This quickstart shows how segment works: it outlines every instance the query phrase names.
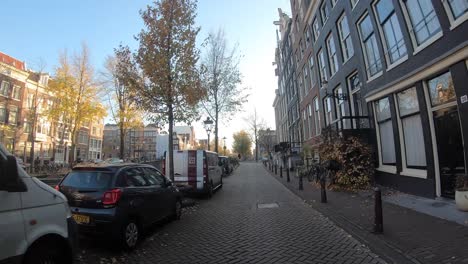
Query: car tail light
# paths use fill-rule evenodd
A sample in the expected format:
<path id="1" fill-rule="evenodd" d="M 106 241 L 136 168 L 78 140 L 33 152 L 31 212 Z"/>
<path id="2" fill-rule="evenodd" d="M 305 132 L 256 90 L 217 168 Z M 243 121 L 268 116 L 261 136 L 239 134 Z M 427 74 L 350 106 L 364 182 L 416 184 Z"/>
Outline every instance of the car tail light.
<path id="1" fill-rule="evenodd" d="M 53 188 L 55 188 L 55 190 L 59 191 L 60 190 L 59 185 L 57 185 Z"/>
<path id="2" fill-rule="evenodd" d="M 103 200 L 103 205 L 115 205 L 119 200 L 122 194 L 121 189 L 114 189 L 104 193 Z"/>

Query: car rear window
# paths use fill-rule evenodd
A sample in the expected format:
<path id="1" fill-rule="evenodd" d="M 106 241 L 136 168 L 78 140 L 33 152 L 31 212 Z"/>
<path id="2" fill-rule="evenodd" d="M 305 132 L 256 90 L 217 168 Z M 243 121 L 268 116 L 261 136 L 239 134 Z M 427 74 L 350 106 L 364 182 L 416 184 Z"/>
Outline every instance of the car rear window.
<path id="1" fill-rule="evenodd" d="M 109 187 L 112 176 L 112 173 L 100 171 L 72 171 L 64 179 L 61 184 L 62 186 L 78 188 L 93 189 L 103 189 Z"/>

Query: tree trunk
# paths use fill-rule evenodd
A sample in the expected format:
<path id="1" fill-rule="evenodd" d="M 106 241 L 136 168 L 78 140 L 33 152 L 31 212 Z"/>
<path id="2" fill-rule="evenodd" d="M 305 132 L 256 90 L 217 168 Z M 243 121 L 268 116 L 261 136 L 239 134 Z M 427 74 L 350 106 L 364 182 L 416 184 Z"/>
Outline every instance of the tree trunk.
<path id="1" fill-rule="evenodd" d="M 120 159 L 124 159 L 124 155 L 125 141 L 125 133 L 124 128 L 122 123 L 121 122 L 120 129 Z"/>
<path id="2" fill-rule="evenodd" d="M 174 181 L 174 170 L 173 151 L 173 147 L 174 149 L 173 142 L 173 124 L 174 120 L 173 105 L 171 104 L 169 104 L 169 113 L 168 117 L 169 125 L 169 145 L 168 143 L 169 149 L 168 148 L 169 156 L 169 172 L 168 176 L 170 177 L 171 181 Z"/>
<path id="3" fill-rule="evenodd" d="M 257 128 L 256 126 L 254 130 L 255 144 L 255 160 L 258 161 L 258 141 L 257 132 Z"/>
<path id="4" fill-rule="evenodd" d="M 218 106 L 216 106 L 215 121 L 215 147 L 214 149 L 216 153 L 220 153 L 218 151 L 218 119 L 219 115 Z"/>

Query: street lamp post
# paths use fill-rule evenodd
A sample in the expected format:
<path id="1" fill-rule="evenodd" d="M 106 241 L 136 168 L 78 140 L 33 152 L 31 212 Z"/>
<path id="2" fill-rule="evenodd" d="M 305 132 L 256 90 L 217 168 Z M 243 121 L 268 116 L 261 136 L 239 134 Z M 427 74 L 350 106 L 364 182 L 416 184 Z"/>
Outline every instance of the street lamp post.
<path id="1" fill-rule="evenodd" d="M 224 156 L 226 156 L 226 139 L 228 139 L 224 136 L 223 138 L 224 142 L 224 148 L 223 146 L 224 150 Z"/>
<path id="2" fill-rule="evenodd" d="M 210 149 L 210 135 L 212 128 L 213 124 L 213 120 L 211 120 L 208 116 L 207 118 L 204 122 L 203 120 L 205 130 L 206 130 L 208 138 L 207 146 L 208 148 L 208 152 Z"/>

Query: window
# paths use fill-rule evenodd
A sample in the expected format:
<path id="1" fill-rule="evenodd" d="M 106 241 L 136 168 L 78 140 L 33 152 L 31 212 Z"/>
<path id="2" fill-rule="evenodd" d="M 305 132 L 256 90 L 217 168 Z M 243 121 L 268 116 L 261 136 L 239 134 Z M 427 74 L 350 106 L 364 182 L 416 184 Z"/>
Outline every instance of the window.
<path id="1" fill-rule="evenodd" d="M 350 0 L 351 2 L 352 7 L 354 8 L 359 1 L 360 0 Z"/>
<path id="2" fill-rule="evenodd" d="M 381 160 L 382 164 L 389 165 L 395 165 L 396 161 L 395 149 L 393 128 L 392 123 L 391 116 L 390 103 L 388 98 L 383 98 L 375 103 L 375 110 L 378 130 L 380 142 L 380 152 Z"/>
<path id="3" fill-rule="evenodd" d="M 308 104 L 307 106 L 308 118 L 307 116 L 308 120 L 308 125 L 309 133 L 309 137 L 312 137 L 313 132 L 312 121 L 312 108 L 311 104 Z"/>
<path id="4" fill-rule="evenodd" d="M 375 4 L 374 9 L 376 13 L 380 27 L 381 34 L 384 39 L 387 60 L 389 60 L 389 64 L 393 64 L 407 54 L 407 52 L 404 40 L 398 20 L 391 0 L 378 0 Z"/>
<path id="5" fill-rule="evenodd" d="M 327 6 L 327 1 L 323 1 L 321 6 L 320 7 L 320 11 L 321 15 L 322 25 L 324 25 L 327 20 L 329 16 L 330 11 L 328 5 Z"/>
<path id="6" fill-rule="evenodd" d="M 321 132 L 320 115 L 319 105 L 319 101 L 317 97 L 315 97 L 313 101 L 314 103 L 314 117 L 315 131 L 315 135 L 319 135 Z"/>
<path id="7" fill-rule="evenodd" d="M 303 110 L 303 131 L 304 139 L 308 139 L 309 137 L 309 132 L 308 128 L 309 128 L 308 124 L 307 113 L 307 108 Z"/>
<path id="8" fill-rule="evenodd" d="M 97 133 L 97 129 L 98 128 L 94 127 L 92 129 L 92 135 L 96 135 Z"/>
<path id="9" fill-rule="evenodd" d="M 29 109 L 32 109 L 34 106 L 34 94 L 28 94 L 27 101 L 27 105 Z"/>
<path id="10" fill-rule="evenodd" d="M 350 31 L 348 22 L 347 18 L 344 13 L 343 16 L 339 19 L 338 24 L 338 29 L 340 38 L 341 46 L 343 57 L 343 61 L 347 61 L 348 59 L 354 55 L 354 50 L 351 37 L 350 35 Z"/>
<path id="11" fill-rule="evenodd" d="M 116 183 L 117 187 L 137 187 L 148 186 L 151 184 L 145 179 L 144 175 L 145 176 L 141 168 L 132 168 L 125 170 L 119 177 Z"/>
<path id="12" fill-rule="evenodd" d="M 343 91 L 340 85 L 338 87 L 334 89 L 335 100 L 336 110 L 336 115 L 337 119 L 339 119 L 344 116 L 345 116 L 345 104 L 343 98 L 340 98 L 340 96 L 343 96 Z"/>
<path id="13" fill-rule="evenodd" d="M 362 104 L 362 100 L 360 91 L 361 85 L 361 83 L 357 72 L 351 75 L 348 79 L 348 85 L 351 96 L 350 95 L 351 101 L 351 111 L 353 116 L 363 116 L 364 114 Z"/>
<path id="14" fill-rule="evenodd" d="M 320 26 L 318 21 L 316 17 L 313 21 L 313 29 L 314 41 L 318 41 L 317 40 L 320 34 Z"/>
<path id="15" fill-rule="evenodd" d="M 336 52 L 336 48 L 333 36 L 334 35 L 330 34 L 327 39 L 327 47 L 329 64 L 331 75 L 332 77 L 338 70 L 338 60 Z"/>
<path id="16" fill-rule="evenodd" d="M 449 71 L 439 76 L 428 81 L 429 93 L 430 93 L 431 101 L 432 106 L 440 105 L 451 101 L 456 100 L 456 97 L 452 78 Z"/>
<path id="17" fill-rule="evenodd" d="M 18 99 L 18 100 L 20 99 L 20 95 L 21 87 L 17 85 L 14 85 L 13 87 L 12 96 L 14 99 Z"/>
<path id="18" fill-rule="evenodd" d="M 302 40 L 300 40 L 299 44 L 300 50 L 300 54 L 302 59 L 304 52 L 305 48 L 304 43 Z"/>
<path id="19" fill-rule="evenodd" d="M 319 76 L 319 78 L 320 85 L 323 89 L 323 86 L 324 82 L 328 80 L 327 75 L 325 60 L 324 53 L 323 55 L 323 50 L 319 50 L 318 55 Z"/>
<path id="20" fill-rule="evenodd" d="M 28 122 L 25 118 L 24 123 L 24 133 L 28 133 L 28 134 L 32 132 L 32 126 L 31 122 Z"/>
<path id="21" fill-rule="evenodd" d="M 382 69 L 382 65 L 381 60 L 378 49 L 377 42 L 370 17 L 366 14 L 363 18 L 358 24 L 360 35 L 365 56 L 366 66 L 366 70 L 369 78 L 374 76 L 379 73 Z"/>
<path id="22" fill-rule="evenodd" d="M 8 96 L 9 91 L 10 87 L 10 83 L 6 81 L 2 81 L 0 88 L 0 94 L 4 96 Z"/>
<path id="23" fill-rule="evenodd" d="M 16 125 L 17 121 L 18 108 L 14 107 L 13 107 L 9 109 L 8 124 L 11 125 Z"/>
<path id="24" fill-rule="evenodd" d="M 420 118 L 418 100 L 416 88 L 411 88 L 397 94 L 398 105 L 400 121 L 402 129 L 406 162 L 407 167 L 421 168 L 426 166 L 425 143 L 424 144 L 421 116 Z"/>
<path id="25" fill-rule="evenodd" d="M 309 44 L 311 40 L 311 36 L 310 32 L 309 27 L 306 27 L 305 34 L 304 34 L 306 37 L 306 43 L 308 47 L 308 43 Z"/>
<path id="26" fill-rule="evenodd" d="M 338 0 L 331 0 L 332 7 L 334 7 L 336 4 Z"/>
<path id="27" fill-rule="evenodd" d="M 307 95 L 308 93 L 309 87 L 308 82 L 309 84 L 308 77 L 308 67 L 306 62 L 303 68 L 304 84 L 304 89 L 305 93 L 303 94 Z"/>
<path id="28" fill-rule="evenodd" d="M 415 41 L 415 46 L 419 46 L 436 34 L 441 31 L 441 28 L 437 17 L 431 1 L 423 0 L 403 0 L 404 4 L 410 20 L 410 23 L 408 23 L 411 27 L 410 32 Z"/>
<path id="29" fill-rule="evenodd" d="M 6 119 L 6 110 L 5 105 L 0 105 L 0 122 L 5 123 Z"/>
<path id="30" fill-rule="evenodd" d="M 150 183 L 152 185 L 163 185 L 165 181 L 163 176 L 156 170 L 151 168 L 142 168 L 145 173 L 146 178 Z"/>
<path id="31" fill-rule="evenodd" d="M 332 105 L 332 101 L 330 97 L 326 97 L 324 100 L 325 118 L 325 126 L 326 126 L 330 125 L 333 120 Z"/>
<path id="32" fill-rule="evenodd" d="M 312 86 L 316 84 L 316 74 L 314 66 L 314 59 L 312 55 L 309 58 L 310 75 L 311 77 L 311 89 L 312 87 Z"/>
<path id="33" fill-rule="evenodd" d="M 442 1 L 449 7 L 449 12 L 448 12 L 451 17 L 452 20 L 456 20 L 468 13 L 468 1 L 466 0 L 446 0 Z"/>

